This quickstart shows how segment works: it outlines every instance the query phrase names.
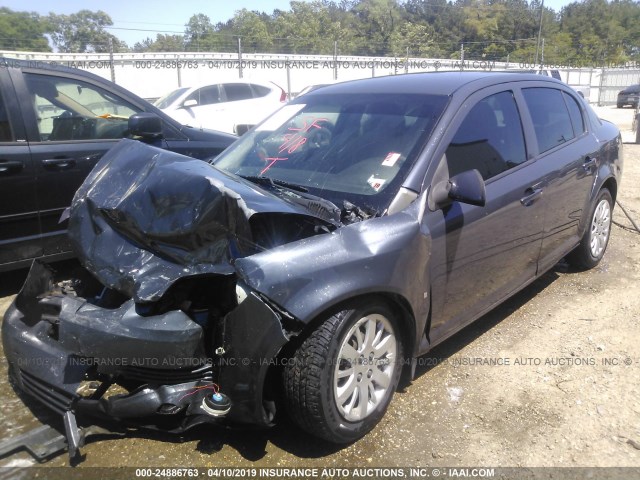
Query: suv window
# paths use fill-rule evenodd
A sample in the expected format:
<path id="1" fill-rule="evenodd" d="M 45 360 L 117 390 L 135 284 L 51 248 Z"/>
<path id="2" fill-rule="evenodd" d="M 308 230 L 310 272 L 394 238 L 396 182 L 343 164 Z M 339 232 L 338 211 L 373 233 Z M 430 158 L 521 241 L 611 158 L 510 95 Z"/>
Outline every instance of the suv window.
<path id="1" fill-rule="evenodd" d="M 221 102 L 219 86 L 217 85 L 213 85 L 200 88 L 188 96 L 184 101 L 191 100 L 196 100 L 199 106 L 204 105 L 216 104 Z"/>
<path id="2" fill-rule="evenodd" d="M 451 177 L 466 170 L 477 169 L 486 180 L 526 161 L 526 152 L 523 131 L 519 114 L 512 91 L 505 91 L 485 98 L 476 104 L 469 112 L 456 132 L 447 149 L 446 157 Z"/>
<path id="3" fill-rule="evenodd" d="M 528 88 L 523 90 L 523 94 L 533 122 L 539 148 L 539 153 L 545 152 L 574 138 L 575 137 L 571 118 L 566 105 L 563 99 L 563 92 L 557 89 L 551 88 Z"/>
<path id="4" fill-rule="evenodd" d="M 267 96 L 271 91 L 269 88 L 262 85 L 250 84 L 252 91 L 253 89 L 253 94 L 254 98 L 257 98 Z"/>
<path id="5" fill-rule="evenodd" d="M 225 84 L 224 86 L 225 94 L 226 92 L 227 101 L 233 101 L 244 100 L 253 98 L 251 88 L 248 84 L 238 83 L 234 83 L 230 84 Z"/>
<path id="6" fill-rule="evenodd" d="M 35 112 L 41 141 L 89 140 L 96 139 L 116 139 L 126 137 L 128 128 L 128 117 L 140 111 L 129 103 L 100 87 L 78 80 L 63 77 L 25 73 L 24 77 L 29 91 Z"/>
<path id="7" fill-rule="evenodd" d="M 0 92 L 0 142 L 9 142 L 13 141 L 13 137 L 9 120 L 3 98 Z"/>

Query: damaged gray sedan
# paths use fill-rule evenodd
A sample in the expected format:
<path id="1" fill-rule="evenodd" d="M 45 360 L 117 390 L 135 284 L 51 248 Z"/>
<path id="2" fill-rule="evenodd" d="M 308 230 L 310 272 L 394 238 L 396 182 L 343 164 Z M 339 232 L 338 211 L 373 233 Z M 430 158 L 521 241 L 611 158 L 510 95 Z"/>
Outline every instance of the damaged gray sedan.
<path id="1" fill-rule="evenodd" d="M 415 359 L 536 279 L 565 256 L 577 268 L 595 267 L 605 254 L 622 167 L 622 146 L 618 129 L 597 116 L 571 88 L 552 79 L 534 75 L 449 72 L 377 78 L 328 86 L 294 100 L 236 142 L 211 165 L 125 139 L 104 156 L 77 193 L 71 208 L 69 234 L 84 270 L 74 280 L 55 284 L 47 266 L 35 263 L 27 282 L 4 318 L 2 332 L 5 352 L 17 387 L 64 416 L 71 445 L 77 418 L 86 423 L 106 418 L 130 425 L 179 432 L 202 423 L 271 425 L 281 411 L 310 433 L 336 443 L 352 442 L 369 432 L 385 414 L 402 373 L 413 375 Z"/>

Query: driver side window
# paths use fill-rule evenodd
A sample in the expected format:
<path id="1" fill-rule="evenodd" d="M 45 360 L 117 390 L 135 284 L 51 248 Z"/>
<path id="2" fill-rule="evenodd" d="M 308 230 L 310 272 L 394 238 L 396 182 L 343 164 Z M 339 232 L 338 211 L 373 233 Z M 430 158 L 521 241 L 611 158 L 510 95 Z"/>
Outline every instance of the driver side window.
<path id="1" fill-rule="evenodd" d="M 128 133 L 128 118 L 140 110 L 124 100 L 97 86 L 77 80 L 55 76 L 25 73 L 24 76 L 35 113 L 41 141 L 54 141 L 116 139 L 126 137 Z"/>
<path id="2" fill-rule="evenodd" d="M 446 151 L 446 155 L 450 177 L 467 170 L 477 169 L 485 181 L 501 173 L 526 161 L 526 154 L 524 137 L 520 117 L 512 91 L 505 91 L 487 97 L 481 100 L 472 107 L 453 137 Z"/>

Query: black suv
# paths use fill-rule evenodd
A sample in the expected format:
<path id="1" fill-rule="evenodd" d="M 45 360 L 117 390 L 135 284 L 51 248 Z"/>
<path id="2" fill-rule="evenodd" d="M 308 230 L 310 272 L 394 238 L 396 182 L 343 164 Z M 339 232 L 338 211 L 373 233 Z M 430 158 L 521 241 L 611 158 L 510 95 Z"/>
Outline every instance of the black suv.
<path id="1" fill-rule="evenodd" d="M 640 84 L 632 85 L 619 92 L 617 98 L 617 108 L 621 108 L 626 105 L 630 105 L 634 108 L 637 108 L 638 106 L 640 95 Z"/>
<path id="2" fill-rule="evenodd" d="M 0 58 L 0 271 L 22 267 L 29 264 L 33 258 L 46 257 L 52 260 L 70 256 L 70 247 L 66 235 L 67 221 L 60 221 L 62 213 L 71 203 L 74 193 L 103 154 L 123 138 L 137 138 L 179 153 L 201 159 L 212 159 L 233 142 L 237 137 L 219 132 L 199 130 L 181 125 L 143 99 L 105 79 L 77 69 L 51 66 L 45 62 Z"/>

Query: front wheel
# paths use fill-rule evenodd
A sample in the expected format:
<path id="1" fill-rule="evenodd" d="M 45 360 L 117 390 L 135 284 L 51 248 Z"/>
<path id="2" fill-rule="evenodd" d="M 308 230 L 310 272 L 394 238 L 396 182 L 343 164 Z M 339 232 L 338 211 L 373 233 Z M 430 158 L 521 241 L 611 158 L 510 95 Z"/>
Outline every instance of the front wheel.
<path id="1" fill-rule="evenodd" d="M 568 255 L 567 259 L 569 263 L 578 268 L 585 269 L 589 269 L 595 267 L 600 261 L 604 255 L 610 236 L 613 202 L 610 192 L 604 187 L 599 193 L 593 208 L 590 214 L 590 223 L 581 240 L 580 244 Z"/>
<path id="2" fill-rule="evenodd" d="M 400 375 L 403 350 L 398 323 L 394 314 L 384 302 L 360 300 L 353 303 L 349 308 L 327 318 L 297 349 L 284 368 L 283 376 L 287 409 L 292 419 L 306 431 L 335 443 L 347 443 L 357 440 L 373 429 L 383 416 L 397 387 Z"/>

